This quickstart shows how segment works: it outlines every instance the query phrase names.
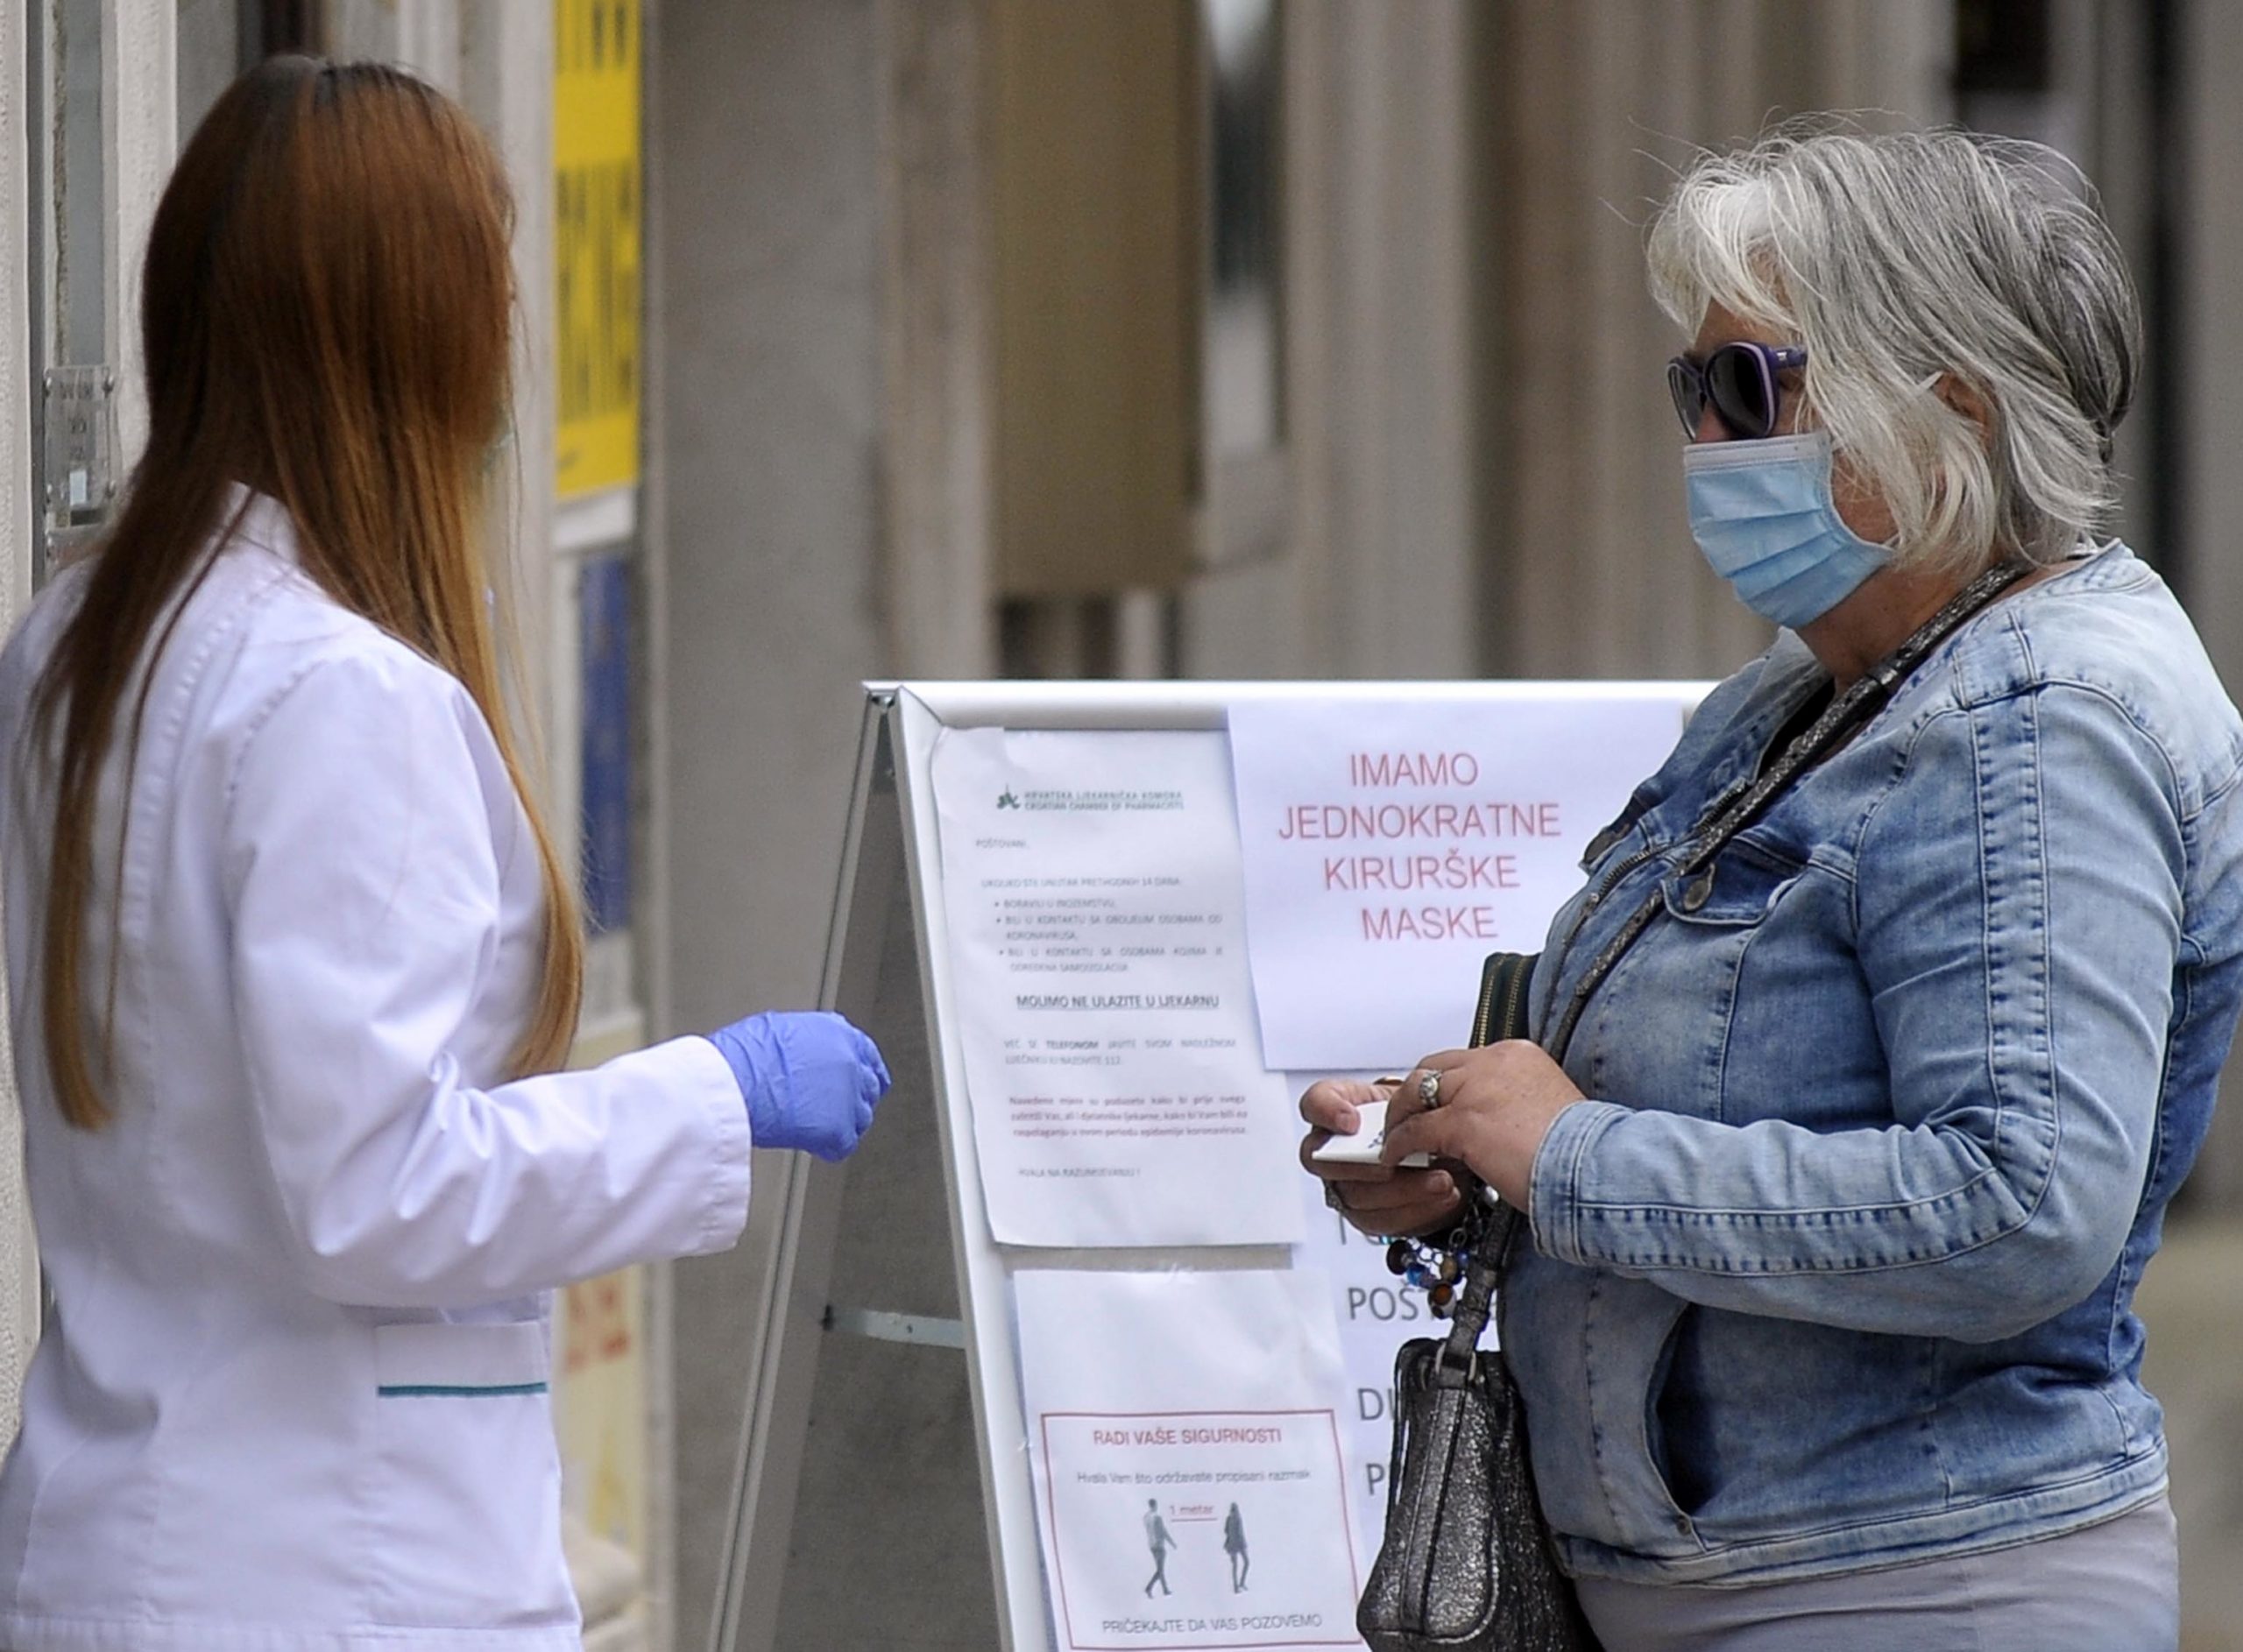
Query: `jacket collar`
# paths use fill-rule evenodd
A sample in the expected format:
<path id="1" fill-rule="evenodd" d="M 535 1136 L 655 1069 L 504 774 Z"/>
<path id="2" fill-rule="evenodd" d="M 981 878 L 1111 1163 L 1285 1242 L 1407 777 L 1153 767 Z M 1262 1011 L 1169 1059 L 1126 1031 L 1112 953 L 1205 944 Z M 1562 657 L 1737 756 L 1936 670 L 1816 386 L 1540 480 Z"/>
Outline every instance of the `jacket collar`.
<path id="1" fill-rule="evenodd" d="M 230 485 L 221 515 L 221 533 L 231 528 L 227 546 L 263 550 L 293 567 L 302 567 L 297 531 L 289 512 L 280 501 L 237 482 Z"/>

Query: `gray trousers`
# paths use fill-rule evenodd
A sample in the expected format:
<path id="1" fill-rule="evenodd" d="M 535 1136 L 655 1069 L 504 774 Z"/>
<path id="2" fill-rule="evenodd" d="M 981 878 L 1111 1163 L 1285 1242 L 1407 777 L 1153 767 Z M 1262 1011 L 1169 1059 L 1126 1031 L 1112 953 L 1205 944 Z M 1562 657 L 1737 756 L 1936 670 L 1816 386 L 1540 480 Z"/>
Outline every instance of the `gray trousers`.
<path id="1" fill-rule="evenodd" d="M 1646 1585 L 1586 1578 L 1577 1585 L 1581 1605 L 1607 1652 L 2176 1652 L 2179 1618 L 2176 1525 L 2169 1502 L 2163 1495 L 2105 1522 L 2060 1536 L 1987 1552 L 1837 1577 L 1734 1588 Z"/>

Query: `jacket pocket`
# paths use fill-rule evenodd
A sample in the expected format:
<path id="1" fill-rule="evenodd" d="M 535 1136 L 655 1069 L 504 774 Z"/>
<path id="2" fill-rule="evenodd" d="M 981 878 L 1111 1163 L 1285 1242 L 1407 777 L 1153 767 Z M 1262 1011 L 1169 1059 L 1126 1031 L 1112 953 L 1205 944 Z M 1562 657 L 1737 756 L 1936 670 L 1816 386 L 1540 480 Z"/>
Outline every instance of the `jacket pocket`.
<path id="1" fill-rule="evenodd" d="M 1696 872 L 1670 875 L 1661 886 L 1667 914 L 1688 924 L 1737 928 L 1758 923 L 1805 867 L 1805 860 L 1785 849 L 1742 836 L 1727 845 L 1710 865 Z"/>
<path id="2" fill-rule="evenodd" d="M 528 1321 L 506 1324 L 398 1324 L 374 1326 L 376 1376 L 374 1553 L 379 1621 L 427 1629 L 520 1627 L 574 1621 L 574 1606 L 560 1548 L 560 1475 L 548 1394 L 549 1354 L 544 1325 Z"/>
<path id="3" fill-rule="evenodd" d="M 1678 1464 L 1675 1444 L 1679 1436 L 1687 1444 L 1690 1430 L 1678 1402 L 1681 1397 L 1674 1367 L 1685 1338 L 1695 1331 L 1700 1310 L 1694 1305 L 1685 1306 L 1667 1334 L 1650 1377 L 1645 1397 L 1644 1419 L 1647 1451 L 1654 1474 L 1665 1487 L 1669 1500 L 1681 1514 L 1693 1514 L 1703 1500 L 1703 1488 Z"/>
<path id="4" fill-rule="evenodd" d="M 1530 1253 L 1506 1286 L 1515 1295 L 1504 1344 L 1527 1403 L 1529 1438 L 1539 1500 L 1553 1531 L 1632 1554 L 1668 1558 L 1694 1557 L 1704 1550 L 1695 1524 L 1678 1506 L 1660 1470 L 1647 1422 L 1668 1365 L 1672 1334 L 1688 1304 L 1656 1286 L 1599 1270 L 1566 1267 Z"/>

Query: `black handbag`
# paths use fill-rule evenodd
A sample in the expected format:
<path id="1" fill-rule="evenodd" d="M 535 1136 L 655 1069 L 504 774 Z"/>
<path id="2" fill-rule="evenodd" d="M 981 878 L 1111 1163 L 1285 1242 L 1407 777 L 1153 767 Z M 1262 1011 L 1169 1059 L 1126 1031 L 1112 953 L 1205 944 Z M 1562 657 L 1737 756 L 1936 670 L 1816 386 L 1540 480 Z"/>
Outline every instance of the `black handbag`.
<path id="1" fill-rule="evenodd" d="M 1384 1538 L 1357 1609 L 1357 1629 L 1374 1652 L 1586 1652 L 1597 1646 L 1557 1564 L 1533 1484 L 1521 1399 L 1501 1352 L 1478 1347 L 1516 1227 L 1511 1211 L 1497 1207 L 1474 1246 L 1447 1338 L 1411 1339 L 1399 1352 L 1395 1370 L 1394 1439 Z M 1499 952 L 1486 962 L 1473 1046 L 1526 1035 L 1525 1003 L 1535 959 L 1530 956 Z"/>
<path id="2" fill-rule="evenodd" d="M 1598 1644 L 1559 1564 L 1534 1487 L 1522 1400 L 1501 1351 L 1477 1348 L 1518 1233 L 1519 1217 L 1480 1188 L 1466 1220 L 1479 1224 L 1447 1338 L 1411 1339 L 1399 1352 L 1395 1370 L 1394 1438 L 1384 1538 L 1357 1609 L 1357 1630 L 1374 1652 L 1596 1652 Z M 1948 635 L 2028 570 L 2007 561 L 1982 574 L 1890 655 L 1840 695 L 1758 774 L 1746 776 L 1716 799 L 1672 859 L 1676 872 L 1690 880 L 1683 900 L 1709 888 L 1718 854 L 1806 769 L 1849 739 Z M 1499 952 L 1486 962 L 1471 1045 L 1528 1036 L 1527 995 L 1537 958 L 1528 955 Z M 1578 981 L 1544 1047 L 1561 1064 L 1585 1006 L 1632 944 L 1666 908 L 1663 892 L 1655 891 L 1619 930 Z"/>

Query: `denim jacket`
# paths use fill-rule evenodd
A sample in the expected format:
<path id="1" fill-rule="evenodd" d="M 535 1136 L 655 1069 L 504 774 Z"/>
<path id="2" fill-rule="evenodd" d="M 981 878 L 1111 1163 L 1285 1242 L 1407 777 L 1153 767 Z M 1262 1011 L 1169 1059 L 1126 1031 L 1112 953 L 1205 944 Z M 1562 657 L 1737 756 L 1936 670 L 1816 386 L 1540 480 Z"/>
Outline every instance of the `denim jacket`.
<path id="1" fill-rule="evenodd" d="M 2159 1407 L 2139 1383 L 2144 1336 L 2130 1298 L 2160 1236 L 2163 1210 L 2200 1148 L 2243 994 L 2243 726 L 2185 616 L 2155 572 L 2116 544 L 1982 612 L 1949 639 L 1850 744 L 1810 771 L 1720 856 L 1709 891 L 1676 876 L 1673 858 L 1709 801 L 1757 768 L 1770 741 L 1826 677 L 1793 635 L 1711 694 L 1671 758 L 1592 846 L 1587 886 L 1557 916 L 1535 985 L 1534 1031 L 1546 1034 L 1603 944 L 1653 893 L 1667 907 L 1588 1004 L 1565 1064 L 1588 1099 L 1560 1113 L 1532 1166 L 1532 1248 L 1512 1269 L 1502 1333 L 1526 1401 L 1539 1490 L 1570 1570 L 1637 1581 L 1741 1584 L 1879 1566 L 2060 1534 L 2155 1497 L 2167 1474 Z"/>

